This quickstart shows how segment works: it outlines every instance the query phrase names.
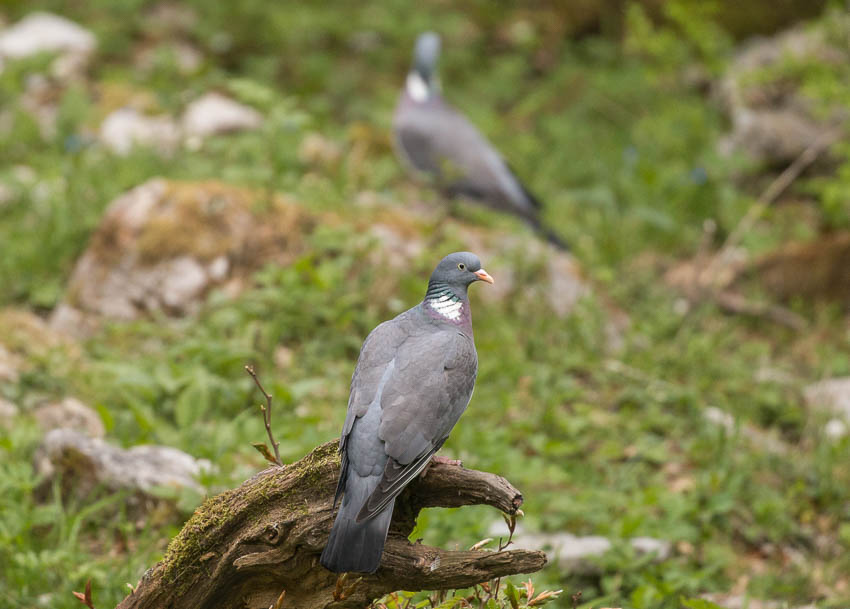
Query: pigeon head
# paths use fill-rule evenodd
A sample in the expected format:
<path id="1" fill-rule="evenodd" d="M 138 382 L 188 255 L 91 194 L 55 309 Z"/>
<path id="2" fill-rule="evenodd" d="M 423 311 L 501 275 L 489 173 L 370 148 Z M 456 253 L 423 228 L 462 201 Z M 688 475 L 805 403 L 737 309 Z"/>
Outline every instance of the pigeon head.
<path id="1" fill-rule="evenodd" d="M 439 57 L 441 44 L 439 35 L 433 32 L 429 31 L 419 35 L 414 47 L 413 68 L 427 85 L 431 86 L 436 72 L 436 65 Z"/>
<path id="2" fill-rule="evenodd" d="M 476 255 L 469 252 L 457 252 L 447 256 L 437 265 L 430 278 L 427 291 L 423 303 L 425 310 L 436 319 L 450 322 L 471 328 L 471 319 L 468 304 L 468 286 L 475 281 L 485 281 L 492 284 L 494 280 L 481 266 L 480 260 Z"/>
<path id="3" fill-rule="evenodd" d="M 466 300 L 468 286 L 477 281 L 484 281 L 491 284 L 495 281 L 481 266 L 480 260 L 475 254 L 468 252 L 458 252 L 446 256 L 437 266 L 430 277 L 426 301 L 438 294 L 450 294 L 460 300 Z"/>
<path id="4" fill-rule="evenodd" d="M 413 66 L 407 77 L 406 86 L 407 93 L 411 99 L 418 103 L 426 102 L 437 87 L 436 66 L 440 50 L 440 38 L 435 32 L 426 32 L 419 35 L 414 48 Z"/>

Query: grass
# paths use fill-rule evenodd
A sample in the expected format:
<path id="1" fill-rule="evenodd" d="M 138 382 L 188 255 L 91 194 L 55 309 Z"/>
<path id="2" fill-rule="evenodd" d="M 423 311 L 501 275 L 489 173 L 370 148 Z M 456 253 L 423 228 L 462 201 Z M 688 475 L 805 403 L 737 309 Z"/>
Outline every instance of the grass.
<path id="1" fill-rule="evenodd" d="M 706 303 L 682 314 L 660 274 L 666 262 L 695 252 L 705 219 L 715 219 L 722 239 L 753 200 L 731 177 L 752 167 L 714 152 L 726 124 L 711 100 L 679 77 L 688 65 L 719 74 L 732 48 L 724 34 L 679 10 L 661 28 L 630 10 L 624 43 L 594 36 L 575 42 L 547 34 L 546 18 L 518 9 L 468 1 L 461 10 L 438 2 L 418 3 L 416 13 L 400 0 L 367 7 L 183 2 L 198 14 L 188 33 L 150 18 L 148 3 L 36 1 L 9 5 L 10 21 L 35 8 L 58 11 L 94 30 L 101 44 L 86 81 L 61 92 L 57 133 L 44 138 L 18 101 L 29 73 L 47 67 L 49 57 L 8 64 L 0 77 L 0 95 L 11 118 L 0 130 L 0 179 L 14 194 L 0 210 L 0 304 L 46 313 L 61 299 L 71 268 L 113 197 L 155 175 L 186 180 L 215 179 L 291 195 L 309 209 L 346 212 L 360 193 L 374 193 L 402 208 L 410 198 L 432 196 L 412 188 L 391 154 L 387 127 L 415 33 L 429 27 L 445 34 L 442 78 L 446 94 L 487 133 L 546 203 L 546 219 L 569 241 L 596 289 L 567 320 L 553 317 L 545 304 L 521 290 L 509 301 L 488 304 L 473 293 L 480 371 L 474 400 L 444 449 L 473 467 L 503 474 L 523 490 L 528 529 L 604 535 L 615 540 L 615 550 L 598 560 L 599 575 L 578 577 L 552 566 L 534 578 L 537 588 L 565 588 L 560 607 L 579 589 L 587 606 L 680 607 L 680 597 L 733 589 L 794 605 L 816 600 L 821 607 L 846 607 L 850 516 L 850 440 L 829 441 L 821 432 L 827 416 L 804 409 L 801 387 L 820 378 L 850 374 L 845 314 L 833 306 L 799 303 L 794 307 L 813 322 L 800 334 L 761 321 L 725 315 Z M 253 362 L 276 401 L 275 430 L 285 462 L 339 434 L 352 369 L 362 340 L 372 327 L 420 300 L 429 269 L 443 252 L 463 245 L 462 235 L 445 238 L 422 256 L 388 302 L 371 298 L 391 269 L 363 267 L 375 246 L 344 225 L 319 230 L 308 238 L 309 253 L 288 267 L 259 269 L 250 289 L 234 300 L 213 292 L 197 316 L 107 325 L 72 357 L 60 349 L 34 355 L 19 381 L 0 385 L 0 395 L 28 410 L 44 398 L 73 394 L 99 410 L 111 441 L 127 446 L 147 442 L 172 445 L 217 464 L 202 481 L 214 493 L 233 487 L 264 465 L 249 443 L 265 439 L 256 392 L 242 365 Z M 40 435 L 25 414 L 0 439 L 0 605 L 11 607 L 77 607 L 71 593 L 92 579 L 96 607 L 115 605 L 162 552 L 201 499 L 190 494 L 178 496 L 178 516 L 163 521 L 130 519 L 120 495 L 64 504 L 55 491 L 37 502 L 32 460 Z M 222 90 L 257 107 L 269 118 L 261 131 L 213 139 L 168 159 L 142 149 L 118 158 L 94 143 L 92 136 L 114 97 L 144 95 L 155 112 L 178 113 L 189 99 L 208 89 Z M 484 537 L 498 515 L 480 508 L 424 512 L 419 533 L 428 543 L 469 546 Z M 180 35 L 203 51 L 203 64 L 186 77 L 164 51 L 155 74 L 132 66 L 134 51 Z M 344 151 L 340 161 L 317 168 L 297 155 L 303 138 L 319 131 Z M 672 541 L 675 553 L 660 564 L 637 558 L 622 541 L 642 534 Z M 610 302 L 629 314 L 621 351 L 611 351 L 605 337 Z M 825 218 L 841 218 L 846 166 L 823 189 Z M 536 267 L 507 252 L 493 262 L 539 284 Z M 704 422 L 706 407 L 719 407 L 737 420 L 732 433 Z M 744 433 L 751 425 L 775 437 L 782 450 L 767 450 Z M 757 249 L 773 239 L 769 220 L 750 235 L 747 245 Z M 520 228 L 506 219 L 472 213 L 475 222 Z"/>

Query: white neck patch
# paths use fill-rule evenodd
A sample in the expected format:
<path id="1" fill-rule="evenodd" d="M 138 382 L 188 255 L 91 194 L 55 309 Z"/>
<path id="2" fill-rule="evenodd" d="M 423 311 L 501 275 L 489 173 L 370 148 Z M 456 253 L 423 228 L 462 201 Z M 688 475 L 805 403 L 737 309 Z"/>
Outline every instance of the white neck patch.
<path id="1" fill-rule="evenodd" d="M 409 96 L 417 103 L 423 103 L 429 98 L 429 91 L 427 83 L 424 80 L 416 71 L 411 71 L 408 75 L 406 81 L 406 89 Z"/>
<path id="2" fill-rule="evenodd" d="M 429 306 L 440 315 L 450 320 L 455 321 L 459 319 L 461 315 L 463 307 L 463 303 L 453 294 L 444 294 L 428 299 Z"/>

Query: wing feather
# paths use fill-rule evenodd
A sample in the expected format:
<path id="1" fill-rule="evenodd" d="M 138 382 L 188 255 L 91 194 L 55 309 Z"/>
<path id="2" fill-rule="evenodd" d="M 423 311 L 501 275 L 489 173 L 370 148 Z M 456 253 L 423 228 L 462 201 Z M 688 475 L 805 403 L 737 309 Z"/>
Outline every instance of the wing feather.
<path id="1" fill-rule="evenodd" d="M 443 444 L 468 404 L 477 372 L 477 356 L 471 339 L 453 329 L 436 333 L 430 333 L 405 342 L 401 347 L 395 361 L 400 362 L 383 388 L 381 399 L 382 413 L 379 435 L 389 458 L 380 481 L 359 512 L 357 518 L 358 522 L 370 519 L 380 513 L 427 465 L 431 458 Z"/>

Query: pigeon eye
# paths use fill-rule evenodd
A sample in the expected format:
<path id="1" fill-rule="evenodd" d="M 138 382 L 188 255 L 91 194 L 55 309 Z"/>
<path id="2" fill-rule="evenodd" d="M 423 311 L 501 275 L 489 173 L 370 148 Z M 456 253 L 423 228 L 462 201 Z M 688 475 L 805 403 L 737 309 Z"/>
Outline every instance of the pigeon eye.
<path id="1" fill-rule="evenodd" d="M 466 265 L 463 263 L 459 263 L 457 266 L 458 269 L 462 271 L 463 271 L 466 269 Z"/>

